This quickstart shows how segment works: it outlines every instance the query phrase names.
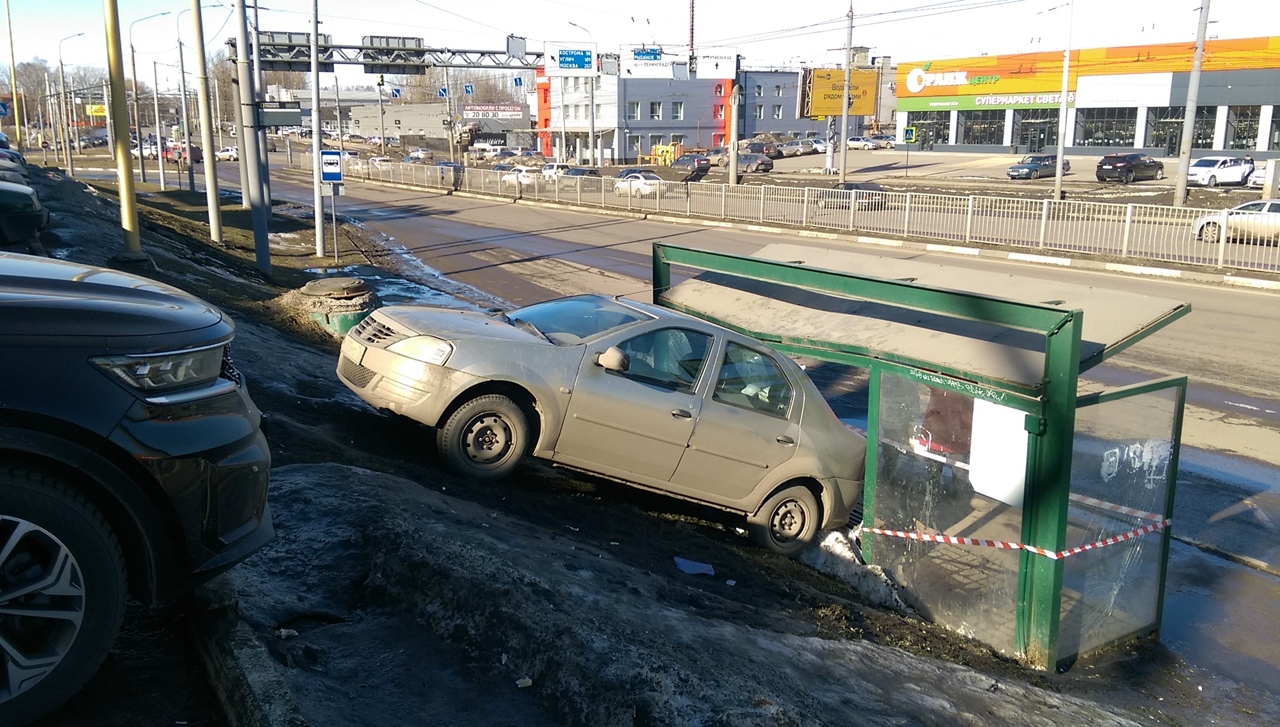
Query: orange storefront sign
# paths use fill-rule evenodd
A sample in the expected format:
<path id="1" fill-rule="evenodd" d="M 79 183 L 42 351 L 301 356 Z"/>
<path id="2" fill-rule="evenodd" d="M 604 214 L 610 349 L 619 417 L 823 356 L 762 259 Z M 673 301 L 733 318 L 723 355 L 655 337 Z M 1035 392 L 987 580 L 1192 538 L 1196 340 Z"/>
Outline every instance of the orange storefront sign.
<path id="1" fill-rule="evenodd" d="M 998 94 L 1034 94 L 1060 92 L 1062 85 L 1063 52 L 1058 51 L 903 63 L 898 66 L 896 92 L 897 98 L 914 98 Z M 1077 77 L 1128 74 L 1190 72 L 1193 61 L 1194 42 L 1110 48 L 1084 49 L 1072 52 L 1070 68 L 1069 89 L 1075 90 Z M 1280 37 L 1207 40 L 1202 69 L 1207 72 L 1226 70 L 1258 70 L 1280 68 Z"/>

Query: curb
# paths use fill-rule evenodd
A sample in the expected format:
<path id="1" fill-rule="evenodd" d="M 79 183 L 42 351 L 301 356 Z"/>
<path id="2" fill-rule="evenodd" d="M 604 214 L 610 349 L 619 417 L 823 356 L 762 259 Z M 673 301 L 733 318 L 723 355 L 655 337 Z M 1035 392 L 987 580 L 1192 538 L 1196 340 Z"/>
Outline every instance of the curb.
<path id="1" fill-rule="evenodd" d="M 1117 273 L 1139 277 L 1158 277 L 1247 288 L 1260 291 L 1280 291 L 1280 281 L 1238 276 L 1230 273 L 1205 273 L 1169 268 L 1107 262 L 1102 261 L 934 243 L 928 243 L 863 235 L 777 227 L 733 221 L 709 220 L 665 214 L 580 206 L 572 203 L 532 200 L 460 190 L 440 190 L 446 194 L 477 199 L 504 199 L 514 204 L 592 213 L 608 216 L 777 234 L 786 234 L 841 242 L 892 247 L 975 257 L 991 258 L 1091 271 Z M 407 190 L 430 191 L 434 188 L 368 179 L 359 179 L 363 183 Z"/>
<path id="2" fill-rule="evenodd" d="M 251 629 L 238 615 L 238 599 L 234 587 L 226 575 L 221 575 L 198 588 L 194 594 L 197 613 L 191 631 L 196 651 L 230 723 L 238 727 L 306 727 L 307 723 L 279 669 L 278 664 Z"/>

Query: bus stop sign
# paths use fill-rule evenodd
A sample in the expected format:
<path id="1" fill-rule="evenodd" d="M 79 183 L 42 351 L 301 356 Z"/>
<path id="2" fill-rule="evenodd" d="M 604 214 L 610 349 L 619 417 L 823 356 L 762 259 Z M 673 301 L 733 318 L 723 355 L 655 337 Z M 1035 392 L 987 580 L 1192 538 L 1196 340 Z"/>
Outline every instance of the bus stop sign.
<path id="1" fill-rule="evenodd" d="M 321 181 L 324 183 L 343 183 L 343 168 L 341 156 L 342 152 L 337 150 L 321 150 Z"/>

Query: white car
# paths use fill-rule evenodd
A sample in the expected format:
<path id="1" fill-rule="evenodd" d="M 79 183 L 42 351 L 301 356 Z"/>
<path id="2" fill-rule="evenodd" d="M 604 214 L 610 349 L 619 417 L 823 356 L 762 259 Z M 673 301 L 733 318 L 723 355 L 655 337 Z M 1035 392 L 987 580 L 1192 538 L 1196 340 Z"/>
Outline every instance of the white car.
<path id="1" fill-rule="evenodd" d="M 542 168 L 542 174 L 546 179 L 551 180 L 561 175 L 566 171 L 572 168 L 572 165 L 565 163 L 553 163 L 546 163 Z"/>
<path id="2" fill-rule="evenodd" d="M 1188 169 L 1188 183 L 1202 186 L 1213 187 L 1225 184 L 1245 185 L 1254 168 L 1252 162 L 1240 157 L 1214 156 L 1207 156 L 1196 159 Z"/>
<path id="3" fill-rule="evenodd" d="M 216 161 L 238 161 L 238 147 L 234 146 L 230 146 L 220 149 L 215 154 Z"/>
<path id="4" fill-rule="evenodd" d="M 614 192 L 616 196 L 656 196 L 661 187 L 662 178 L 651 172 L 636 172 L 615 181 Z"/>
<path id="5" fill-rule="evenodd" d="M 855 136 L 848 139 L 846 148 L 853 149 L 874 150 L 880 147 L 879 143 L 868 137 Z"/>
<path id="6" fill-rule="evenodd" d="M 1197 219 L 1193 226 L 1195 238 L 1208 243 L 1216 243 L 1220 240 L 1224 218 L 1227 226 L 1226 237 L 1227 241 L 1259 243 L 1271 240 L 1280 240 L 1280 200 L 1264 200 L 1245 203 L 1224 211 L 1207 214 Z"/>
<path id="7" fill-rule="evenodd" d="M 501 179 L 502 186 L 515 186 L 524 187 L 536 185 L 536 178 L 542 173 L 539 168 L 527 166 L 516 166 L 504 173 Z"/>
<path id="8" fill-rule="evenodd" d="M 825 139 L 817 138 L 812 138 L 808 139 L 813 145 L 814 149 L 814 153 L 821 154 L 825 154 L 828 149 L 828 144 Z"/>
<path id="9" fill-rule="evenodd" d="M 1251 188 L 1257 188 L 1261 189 L 1264 185 L 1264 181 L 1268 165 L 1268 161 L 1263 161 L 1255 164 L 1255 169 L 1248 179 L 1247 185 Z"/>
<path id="10" fill-rule="evenodd" d="M 390 157 L 384 156 L 380 156 L 376 157 L 373 157 L 368 160 L 369 164 L 373 166 L 378 167 L 392 164 L 394 160 Z"/>

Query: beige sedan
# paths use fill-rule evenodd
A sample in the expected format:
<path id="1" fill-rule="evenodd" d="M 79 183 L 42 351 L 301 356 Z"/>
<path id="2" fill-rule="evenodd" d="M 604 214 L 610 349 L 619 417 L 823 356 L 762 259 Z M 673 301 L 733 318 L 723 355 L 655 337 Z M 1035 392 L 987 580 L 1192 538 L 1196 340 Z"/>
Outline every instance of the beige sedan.
<path id="1" fill-rule="evenodd" d="M 754 540 L 775 552 L 794 557 L 824 529 L 843 526 L 861 501 L 866 440 L 839 420 L 798 363 L 751 338 L 665 308 L 589 294 L 555 300 L 505 313 L 486 314 L 413 305 L 385 307 L 374 312 L 345 337 L 337 370 L 340 379 L 374 408 L 403 415 L 436 429 L 436 443 L 446 465 L 463 476 L 496 478 L 511 474 L 525 454 L 744 515 Z"/>

